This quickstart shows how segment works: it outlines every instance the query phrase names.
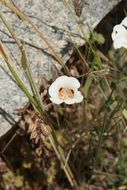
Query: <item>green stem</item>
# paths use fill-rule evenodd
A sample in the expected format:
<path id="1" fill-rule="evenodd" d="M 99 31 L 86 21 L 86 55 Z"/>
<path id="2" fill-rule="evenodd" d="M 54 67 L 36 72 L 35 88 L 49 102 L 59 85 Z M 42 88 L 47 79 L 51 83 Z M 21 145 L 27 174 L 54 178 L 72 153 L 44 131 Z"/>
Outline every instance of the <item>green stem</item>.
<path id="1" fill-rule="evenodd" d="M 53 131 L 54 132 L 50 135 L 49 139 L 52 146 L 53 147 L 56 154 L 61 163 L 61 165 L 70 183 L 70 184 L 73 188 L 77 188 L 77 186 L 78 186 L 76 181 L 70 168 L 68 164 L 67 162 L 66 164 L 66 161 L 63 150 L 59 144 L 58 143 L 56 137 L 57 139 L 55 132 Z"/>

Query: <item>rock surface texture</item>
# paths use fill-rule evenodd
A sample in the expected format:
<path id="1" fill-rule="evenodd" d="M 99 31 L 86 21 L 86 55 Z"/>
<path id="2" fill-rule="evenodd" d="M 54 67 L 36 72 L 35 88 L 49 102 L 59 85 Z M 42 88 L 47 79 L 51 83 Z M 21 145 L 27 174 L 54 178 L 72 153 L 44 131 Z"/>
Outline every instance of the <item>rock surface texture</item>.
<path id="1" fill-rule="evenodd" d="M 121 1 L 119 0 L 91 0 L 93 1 L 87 0 L 35 0 L 37 1 L 29 0 L 14 0 L 15 4 L 24 12 L 28 15 L 33 23 L 37 26 L 38 30 L 44 34 L 48 39 L 59 55 L 63 60 L 65 64 L 66 62 L 72 52 L 73 52 L 74 46 L 73 44 L 80 46 L 85 43 L 82 37 L 79 27 L 77 23 L 81 23 L 80 24 L 87 36 L 89 36 L 89 28 L 94 29 L 97 25 L 108 12 L 116 5 Z M 51 71 L 51 65 L 57 64 L 50 54 L 50 52 L 45 43 L 42 44 L 37 36 L 31 30 L 25 22 L 24 22 L 8 9 L 0 2 L 0 8 L 3 14 L 7 21 L 11 23 L 14 30 L 18 38 L 24 40 L 27 45 L 27 49 L 33 73 L 36 79 L 40 78 L 45 75 L 49 78 Z M 28 100 L 25 96 L 21 91 L 13 79 L 2 58 L 0 58 L 0 137 L 4 135 L 14 124 L 18 119 L 15 113 L 15 110 L 24 106 Z M 8 31 L 0 19 L 0 38 L 7 47 L 11 53 L 14 59 L 14 63 L 23 79 L 25 81 L 23 73 L 21 73 L 20 64 L 21 55 L 16 45 L 10 35 Z"/>

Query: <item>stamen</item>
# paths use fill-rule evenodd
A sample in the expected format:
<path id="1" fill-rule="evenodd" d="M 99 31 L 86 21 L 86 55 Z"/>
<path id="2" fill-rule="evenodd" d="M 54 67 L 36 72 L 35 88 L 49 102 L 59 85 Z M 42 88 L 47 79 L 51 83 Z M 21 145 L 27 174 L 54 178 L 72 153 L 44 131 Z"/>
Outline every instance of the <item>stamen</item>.
<path id="1" fill-rule="evenodd" d="M 72 89 L 64 88 L 60 88 L 59 91 L 59 98 L 63 100 L 70 99 L 72 99 L 74 96 L 74 91 Z"/>

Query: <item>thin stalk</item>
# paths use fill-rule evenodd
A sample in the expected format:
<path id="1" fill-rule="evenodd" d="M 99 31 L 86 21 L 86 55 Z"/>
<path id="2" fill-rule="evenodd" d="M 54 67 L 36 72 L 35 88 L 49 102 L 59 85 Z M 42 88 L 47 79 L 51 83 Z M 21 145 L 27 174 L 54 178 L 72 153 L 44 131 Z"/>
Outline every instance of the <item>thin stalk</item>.
<path id="1" fill-rule="evenodd" d="M 80 31 L 82 36 L 83 36 L 85 42 L 87 42 L 91 50 L 91 51 L 93 54 L 95 58 L 95 61 L 93 62 L 97 63 L 97 67 L 99 68 L 95 68 L 95 66 L 94 66 L 95 64 L 93 64 L 92 69 L 101 69 L 102 67 L 102 66 L 100 58 L 92 46 L 92 45 L 89 40 L 86 34 L 85 33 L 83 28 L 79 21 L 77 21 L 77 18 L 75 14 L 72 10 L 68 2 L 64 0 L 65 5 L 67 6 L 72 16 L 76 22 L 78 27 Z M 90 76 L 90 79 L 88 79 L 85 85 L 88 85 L 85 87 L 84 85 L 84 91 L 85 91 L 89 92 L 88 91 L 90 87 L 90 83 L 92 83 L 91 78 Z M 104 79 L 103 79 L 105 83 L 109 93 L 111 92 L 110 86 L 107 79 L 104 77 Z M 86 64 L 86 60 L 84 63 Z M 91 30 L 90 32 L 92 32 Z M 89 88 L 88 87 L 89 84 Z M 85 89 L 86 87 L 86 90 Z"/>
<path id="2" fill-rule="evenodd" d="M 77 51 L 80 57 L 84 62 L 84 65 L 85 63 L 88 68 L 89 66 L 86 59 L 85 58 L 82 53 L 83 52 L 80 52 L 79 48 L 74 44 L 72 39 L 70 35 L 72 34 L 70 32 L 69 35 L 72 43 Z"/>
<path id="3" fill-rule="evenodd" d="M 76 181 L 70 168 L 67 162 L 66 161 L 63 150 L 59 144 L 57 142 L 56 135 L 54 132 L 50 135 L 49 139 L 52 146 L 53 147 L 56 154 L 61 163 L 61 165 L 70 183 L 73 188 L 77 188 L 77 186 L 78 186 Z"/>
<path id="4" fill-rule="evenodd" d="M 14 32 L 10 23 L 8 22 L 7 21 L 2 14 L 0 10 L 0 17 L 5 25 L 12 36 L 16 43 L 17 43 L 18 47 L 20 47 L 20 45 L 21 45 L 19 40 L 17 38 Z"/>
<path id="5" fill-rule="evenodd" d="M 83 92 L 86 99 L 87 99 L 90 86 L 91 86 L 93 79 L 93 77 L 92 76 L 88 76 L 86 80 L 85 84 L 83 88 Z"/>
<path id="6" fill-rule="evenodd" d="M 93 54 L 96 58 L 97 59 L 98 67 L 101 68 L 100 59 L 99 57 L 94 50 L 89 40 L 88 39 L 88 38 L 85 33 L 83 29 L 83 28 L 80 23 L 83 21 L 79 22 L 81 21 L 77 21 L 77 18 L 75 14 L 72 10 L 71 6 L 69 4 L 66 0 L 64 0 L 65 5 L 65 7 L 66 5 L 69 10 L 71 14 L 71 15 L 76 22 L 77 25 L 79 29 L 83 39 L 84 39 L 85 42 L 87 42 Z"/>
<path id="7" fill-rule="evenodd" d="M 27 79 L 29 83 L 33 94 L 36 99 L 36 96 L 32 83 L 31 79 L 30 81 L 28 70 L 29 70 L 26 64 L 27 64 L 26 61 L 27 63 L 27 58 L 23 47 L 22 46 L 20 50 L 21 50 L 22 57 L 21 55 L 21 61 L 22 67 L 26 76 Z"/>
<path id="8" fill-rule="evenodd" d="M 12 4 L 8 2 L 7 2 L 4 0 L 0 0 L 1 4 L 2 3 L 11 10 L 18 16 L 28 23 L 36 34 L 38 34 L 38 35 L 43 42 L 45 42 L 45 43 L 51 52 L 54 57 L 60 65 L 64 68 L 66 72 L 70 75 L 70 73 L 68 69 L 64 63 L 63 61 L 55 50 L 53 46 L 51 45 L 49 41 L 38 29 L 31 21 L 29 17 L 20 10 L 19 7 L 18 7 L 14 4 Z"/>
<path id="9" fill-rule="evenodd" d="M 2 150 L 1 154 L 3 155 L 7 149 L 8 147 L 17 135 L 17 132 L 15 132 L 13 136 L 11 138 L 6 144 Z"/>
<path id="10" fill-rule="evenodd" d="M 38 98 L 38 101 L 36 101 L 38 104 L 39 109 L 41 109 L 43 108 L 42 112 L 44 110 L 44 106 L 43 105 L 38 91 L 35 83 L 31 74 L 32 73 L 29 66 L 28 59 L 27 55 L 26 54 L 25 45 L 24 44 L 22 45 L 17 38 L 15 33 L 12 28 L 11 24 L 8 22 L 7 21 L 4 17 L 0 11 L 0 17 L 10 33 L 17 44 L 20 50 L 22 55 L 21 59 L 21 63 L 24 71 L 26 75 L 27 79 L 28 80 L 32 91 L 35 99 Z M 38 102 L 39 100 L 39 104 Z M 40 106 L 41 104 L 41 108 Z"/>
<path id="11" fill-rule="evenodd" d="M 25 71 L 26 69 L 26 75 L 28 80 L 30 84 L 36 99 L 37 99 L 38 106 L 41 111 L 44 112 L 44 106 L 41 99 L 39 92 L 33 78 L 31 69 L 30 68 L 27 55 L 26 54 L 25 46 L 22 46 L 21 51 L 23 58 L 22 66 L 23 64 L 24 66 Z"/>
<path id="12" fill-rule="evenodd" d="M 99 137 L 99 141 L 96 149 L 96 153 L 94 163 L 94 167 L 96 167 L 96 163 L 100 149 L 103 141 L 104 133 L 110 121 L 107 117 L 107 113 L 105 113 L 103 124 L 103 125 L 100 131 Z"/>
<path id="13" fill-rule="evenodd" d="M 38 107 L 36 102 L 32 95 L 30 93 L 27 89 L 27 87 L 26 87 L 21 79 L 17 73 L 17 72 L 13 66 L 12 66 L 11 62 L 12 62 L 10 58 L 7 53 L 7 51 L 6 51 L 4 46 L 3 45 L 1 41 L 0 44 L 0 52 L 3 58 L 12 74 L 16 81 L 18 85 L 26 95 L 29 99 L 32 105 L 37 108 Z"/>
<path id="14" fill-rule="evenodd" d="M 57 156 L 60 161 L 62 167 L 69 181 L 71 186 L 74 187 L 75 187 L 77 183 L 76 182 L 69 166 L 66 162 L 63 149 L 62 149 L 58 143 L 56 133 L 55 135 L 55 130 L 51 135 L 49 139 L 52 146 Z M 13 67 L 10 63 L 10 59 L 9 59 L 7 54 L 6 53 L 5 49 L 3 49 L 3 46 L 1 42 L 0 46 L 0 50 L 2 51 L 0 51 L 6 63 L 12 74 L 19 86 L 29 99 L 32 105 L 36 107 L 37 110 L 38 108 L 38 104 L 31 95 L 27 89 L 24 85 L 24 84 L 19 77 L 19 76 Z M 40 104 L 41 109 L 39 109 L 40 112 L 43 117 L 43 112 L 44 112 L 42 107 L 41 107 L 42 105 Z M 66 168 L 65 166 L 66 164 Z"/>
<path id="15" fill-rule="evenodd" d="M 16 37 L 16 36 L 13 31 L 11 26 L 4 20 L 6 19 L 2 19 L 5 24 L 10 32 L 12 36 L 18 45 L 21 51 L 21 52 L 25 59 L 25 63 L 23 60 L 23 66 L 27 71 L 27 77 L 31 87 L 32 87 L 32 91 L 34 91 L 35 95 L 35 97 L 33 98 L 27 89 L 17 73 L 17 72 L 10 62 L 12 62 L 8 56 L 7 57 L 6 52 L 4 48 L 3 47 L 2 42 L 0 48 L 3 57 L 7 65 L 14 77 L 19 86 L 29 99 L 32 105 L 38 109 L 42 116 L 43 116 L 44 111 L 44 107 L 41 100 L 38 89 L 37 88 L 34 82 L 29 65 L 29 64 L 27 61 L 26 52 L 22 48 L 19 43 L 19 42 Z M 60 161 L 62 167 L 72 187 L 77 187 L 77 184 L 72 172 L 65 158 L 63 149 L 62 149 L 57 140 L 57 137 L 55 131 L 51 135 L 49 139 L 52 146 L 57 156 Z M 54 49 L 50 44 L 46 38 L 39 32 L 36 26 L 35 27 L 31 21 L 30 21 L 28 16 L 27 16 L 23 13 L 15 6 L 9 3 L 2 0 L 0 0 L 2 3 L 13 11 L 24 20 L 28 22 L 32 27 L 33 29 L 47 45 L 53 55 L 59 63 L 63 66 L 65 66 L 62 60 L 57 54 Z"/>

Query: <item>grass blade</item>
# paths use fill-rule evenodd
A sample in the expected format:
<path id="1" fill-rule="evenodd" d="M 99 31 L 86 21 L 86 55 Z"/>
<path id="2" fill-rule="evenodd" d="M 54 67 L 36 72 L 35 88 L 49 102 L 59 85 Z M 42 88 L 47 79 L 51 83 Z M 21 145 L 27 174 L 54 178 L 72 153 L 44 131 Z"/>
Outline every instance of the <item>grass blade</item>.
<path id="1" fill-rule="evenodd" d="M 16 81 L 18 85 L 26 95 L 29 99 L 32 105 L 37 108 L 37 103 L 33 97 L 27 89 L 27 87 L 26 87 L 21 79 L 17 73 L 17 72 L 14 67 L 13 65 L 12 67 L 12 62 L 7 52 L 7 51 L 1 41 L 0 43 L 0 53 L 7 65 L 12 74 Z"/>
<path id="2" fill-rule="evenodd" d="M 65 67 L 65 65 L 63 61 L 56 52 L 54 48 L 52 46 L 48 40 L 42 33 L 38 31 L 38 29 L 31 21 L 28 16 L 21 11 L 16 5 L 8 2 L 4 0 L 0 0 L 1 4 L 2 3 L 12 11 L 23 20 L 27 22 L 32 28 L 34 32 L 38 35 L 43 42 L 45 42 L 45 43 L 51 52 L 54 57 L 58 62 L 58 63 L 62 65 L 62 67 Z"/>

